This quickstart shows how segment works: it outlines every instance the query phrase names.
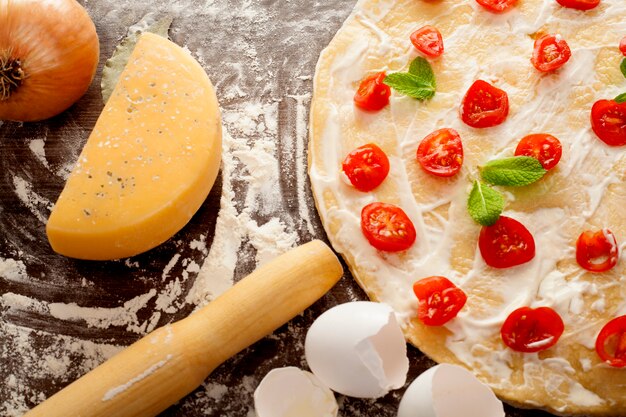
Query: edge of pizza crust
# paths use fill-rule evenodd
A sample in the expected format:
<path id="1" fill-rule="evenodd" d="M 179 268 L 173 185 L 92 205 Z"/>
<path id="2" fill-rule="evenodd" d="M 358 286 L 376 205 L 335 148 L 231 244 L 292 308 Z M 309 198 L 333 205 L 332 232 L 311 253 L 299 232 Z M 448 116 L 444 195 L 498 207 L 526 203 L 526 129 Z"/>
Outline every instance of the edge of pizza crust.
<path id="1" fill-rule="evenodd" d="M 387 35 L 394 46 L 407 27 L 416 28 L 435 21 L 445 35 L 450 26 L 463 24 L 475 16 L 476 8 L 469 4 L 455 6 L 459 13 L 441 17 L 441 11 L 450 1 L 433 3 L 402 1 L 361 0 L 319 59 L 316 71 L 310 117 L 309 168 L 316 206 L 333 247 L 346 261 L 352 274 L 371 300 L 385 302 L 385 289 L 371 267 L 362 265 L 363 254 L 354 255 L 356 245 L 351 243 L 361 231 L 346 231 L 347 219 L 353 222 L 361 196 L 354 197 L 357 202 L 353 208 L 346 201 L 346 195 L 351 198 L 355 192 L 327 185 L 326 181 L 340 163 L 336 153 L 330 151 L 325 138 L 334 135 L 342 150 L 350 150 L 371 140 L 400 160 L 407 160 L 393 140 L 374 133 L 393 129 L 397 120 L 387 111 L 372 115 L 350 117 L 339 104 L 355 91 L 359 79 L 350 80 L 348 91 L 338 93 L 338 85 L 344 86 L 336 70 L 338 59 L 350 60 L 364 53 L 368 56 L 359 59 L 364 68 L 363 74 L 384 69 L 398 72 L 408 60 L 399 60 L 384 51 L 363 52 L 363 39 L 367 39 L 367 51 L 380 47 L 379 37 Z M 535 355 L 542 366 L 530 377 L 524 373 L 524 354 L 507 352 L 511 373 L 506 385 L 486 369 L 470 366 L 455 355 L 445 344 L 453 333 L 446 327 L 429 327 L 422 325 L 416 317 L 406 317 L 403 328 L 407 340 L 435 361 L 461 365 L 471 370 L 483 381 L 492 387 L 500 398 L 518 407 L 543 409 L 559 415 L 586 414 L 597 416 L 626 416 L 626 371 L 595 365 L 589 371 L 578 365 L 584 360 L 597 364 L 595 352 L 577 343 L 568 343 L 566 334 L 556 347 Z M 443 62 L 433 64 L 438 75 L 438 95 L 450 94 L 445 105 L 436 100 L 417 109 L 426 112 L 441 105 L 457 107 L 465 84 L 453 74 L 446 75 Z M 514 209 L 532 211 L 537 201 L 558 207 L 563 201 L 550 202 L 546 191 L 562 187 L 564 179 L 555 174 L 547 183 L 515 194 Z M 546 382 L 556 375 L 560 378 L 570 378 L 605 401 L 601 404 L 577 404 L 567 398 L 575 392 L 547 386 Z M 470 154 L 465 163 L 477 162 L 495 151 L 487 134 L 479 132 L 462 135 Z M 626 232 L 620 209 L 626 201 L 626 193 L 623 188 L 611 188 L 609 196 L 619 196 L 599 209 L 599 217 L 621 223 L 620 231 Z M 474 259 L 479 226 L 470 224 L 461 226 L 458 235 L 465 236 L 466 247 L 458 249 L 460 259 Z M 375 194 L 377 199 L 395 203 L 402 201 L 396 195 L 403 190 L 391 180 Z M 611 66 L 620 67 L 617 59 L 609 58 L 607 65 L 601 62 L 596 65 L 599 77 L 615 83 L 620 79 Z M 415 196 L 438 187 L 431 178 L 420 176 L 418 188 L 411 189 Z M 506 349 L 498 338 L 486 341 L 481 348 L 491 350 L 485 354 L 495 354 Z M 521 13 L 530 13 L 542 0 L 520 1 Z M 592 100 L 593 91 L 581 91 L 573 93 L 586 95 L 581 102 L 572 104 L 582 108 Z M 625 161 L 621 157 L 613 168 L 619 172 L 619 179 L 624 183 Z M 566 360 L 570 365 L 563 375 L 549 364 Z M 606 296 L 622 300 L 624 295 L 619 287 L 608 291 Z M 621 269 L 609 276 L 619 282 L 625 275 Z M 367 16 L 377 16 L 376 28 L 367 20 Z M 394 256 L 390 262 L 403 263 L 403 255 Z M 547 189 L 536 198 L 531 195 L 542 187 Z M 340 130 L 336 128 L 330 119 L 339 119 Z M 529 203 L 517 203 L 525 196 Z M 459 270 L 468 267 L 460 261 Z M 564 262 L 563 269 L 573 267 Z M 584 43 L 585 37 L 583 33 L 580 42 Z M 572 204 L 578 204 L 574 195 Z M 512 111 L 517 109 L 513 100 Z M 458 210 L 466 208 L 460 203 Z M 603 61 L 602 51 L 598 60 Z M 449 205 L 444 208 L 453 212 Z M 488 302 L 482 307 L 489 308 Z"/>

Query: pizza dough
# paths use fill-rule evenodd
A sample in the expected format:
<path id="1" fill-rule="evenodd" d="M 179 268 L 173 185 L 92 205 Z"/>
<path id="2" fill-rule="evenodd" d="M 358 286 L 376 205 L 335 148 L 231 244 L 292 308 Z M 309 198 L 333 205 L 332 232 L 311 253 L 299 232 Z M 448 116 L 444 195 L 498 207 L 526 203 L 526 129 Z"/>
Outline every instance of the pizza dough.
<path id="1" fill-rule="evenodd" d="M 609 148 L 592 133 L 589 120 L 591 106 L 596 100 L 612 98 L 626 90 L 626 82 L 619 69 L 622 57 L 616 46 L 626 33 L 626 1 L 604 0 L 598 8 L 585 12 L 563 8 L 555 0 L 518 0 L 516 8 L 499 16 L 486 11 L 473 0 L 362 0 L 321 56 L 317 68 L 311 112 L 309 172 L 320 216 L 334 248 L 344 256 L 355 278 L 372 299 L 390 304 L 403 322 L 406 338 L 435 361 L 462 364 L 491 386 L 500 397 L 518 406 L 542 408 L 558 414 L 626 415 L 626 369 L 611 368 L 600 361 L 593 347 L 598 333 L 607 321 L 626 312 L 626 260 L 622 258 L 612 271 L 593 275 L 581 269 L 575 261 L 575 242 L 581 231 L 610 228 L 622 245 L 626 240 L 626 147 Z M 480 228 L 467 213 L 467 198 L 479 165 L 498 157 L 512 156 L 519 140 L 530 133 L 551 133 L 563 143 L 563 159 L 546 177 L 531 186 L 505 189 L 507 203 L 503 214 L 521 221 L 532 233 L 538 250 L 534 259 L 525 265 L 499 270 L 487 267 L 476 247 Z M 405 71 L 418 53 L 408 39 L 411 32 L 427 24 L 437 27 L 443 34 L 446 51 L 442 57 L 431 61 L 437 78 L 437 94 L 432 100 L 423 102 L 393 92 L 390 105 L 378 112 L 366 113 L 354 107 L 353 96 L 361 80 L 371 73 Z M 500 327 L 510 312 L 522 306 L 555 308 L 565 322 L 565 332 L 555 347 L 538 353 L 517 353 L 506 347 L 500 339 Z M 408 250 L 397 254 L 380 252 L 370 246 L 360 230 L 361 207 L 376 200 L 401 206 L 417 227 L 417 242 Z M 424 327 L 416 318 L 417 301 L 411 287 L 416 280 L 433 275 L 445 275 L 468 294 L 468 302 L 456 318 L 443 327 Z M 462 122 L 457 112 L 466 90 L 477 78 L 487 80 L 508 93 L 511 106 L 509 117 L 501 126 L 473 130 Z M 414 158 L 419 142 L 432 131 L 445 127 L 456 129 L 461 135 L 466 156 L 461 173 L 450 179 L 434 177 L 424 172 Z M 390 157 L 391 172 L 381 186 L 369 193 L 358 192 L 342 179 L 341 162 L 352 149 L 370 142 L 378 144 Z M 572 58 L 561 70 L 551 74 L 539 73 L 530 63 L 535 35 L 539 33 L 561 34 L 572 48 Z"/>

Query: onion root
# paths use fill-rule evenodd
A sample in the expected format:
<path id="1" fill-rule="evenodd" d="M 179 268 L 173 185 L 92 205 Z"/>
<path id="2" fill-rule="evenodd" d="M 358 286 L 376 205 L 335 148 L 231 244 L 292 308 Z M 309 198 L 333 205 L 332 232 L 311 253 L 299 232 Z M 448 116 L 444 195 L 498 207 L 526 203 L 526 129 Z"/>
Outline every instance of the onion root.
<path id="1" fill-rule="evenodd" d="M 12 57 L 10 52 L 4 54 L 0 54 L 0 101 L 4 101 L 10 98 L 12 92 L 20 86 L 26 75 L 22 68 L 20 60 Z"/>

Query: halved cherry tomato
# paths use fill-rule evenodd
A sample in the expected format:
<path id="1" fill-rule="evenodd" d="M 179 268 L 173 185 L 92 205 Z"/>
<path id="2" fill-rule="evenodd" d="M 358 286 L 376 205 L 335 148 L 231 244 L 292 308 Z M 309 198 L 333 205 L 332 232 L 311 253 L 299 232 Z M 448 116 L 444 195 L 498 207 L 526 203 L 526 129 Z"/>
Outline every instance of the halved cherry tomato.
<path id="1" fill-rule="evenodd" d="M 504 12 L 514 6 L 517 0 L 476 0 L 478 4 L 484 7 L 491 12 L 500 13 Z"/>
<path id="2" fill-rule="evenodd" d="M 385 84 L 383 82 L 387 74 L 383 71 L 369 76 L 362 80 L 354 97 L 355 104 L 361 109 L 369 111 L 378 111 L 385 107 L 389 102 L 389 98 L 391 94 L 391 88 Z"/>
<path id="3" fill-rule="evenodd" d="M 581 10 L 588 10 L 592 9 L 596 7 L 600 4 L 600 0 L 558 0 L 556 2 L 565 7 Z"/>
<path id="4" fill-rule="evenodd" d="M 422 140 L 417 149 L 417 160 L 425 171 L 434 175 L 442 177 L 449 177 L 454 175 L 459 172 L 463 162 L 463 148 L 461 139 L 459 135 L 454 129 L 444 128 L 431 133 Z"/>
<path id="5" fill-rule="evenodd" d="M 535 243 L 532 235 L 525 226 L 516 220 L 501 215 L 494 225 L 482 227 L 479 238 L 479 247 L 482 257 L 489 266 L 497 268 L 507 268 L 525 263 L 533 259 L 535 255 Z"/>
<path id="6" fill-rule="evenodd" d="M 363 192 L 371 191 L 380 185 L 384 180 L 388 174 L 390 167 L 389 161 L 384 151 L 374 144 L 370 143 L 357 148 L 348 154 L 342 165 L 342 169 L 354 187 Z"/>
<path id="7" fill-rule="evenodd" d="M 613 367 L 621 368 L 626 366 L 626 316 L 620 316 L 609 321 L 601 330 L 596 340 L 595 348 L 598 355 L 604 362 Z"/>
<path id="8" fill-rule="evenodd" d="M 559 35 L 554 35 L 546 34 L 535 40 L 533 54 L 531 60 L 531 62 L 536 69 L 542 72 L 548 72 L 553 71 L 563 66 L 571 57 L 571 51 L 566 41 Z"/>
<path id="9" fill-rule="evenodd" d="M 619 251 L 616 239 L 613 233 L 608 228 L 594 232 L 590 231 L 583 232 L 579 237 L 576 244 L 576 260 L 581 267 L 592 272 L 604 272 L 609 270 L 616 265 L 619 257 Z"/>
<path id="10" fill-rule="evenodd" d="M 541 307 L 534 309 L 527 307 L 521 307 L 510 314 L 505 321 L 501 329 L 501 336 L 504 343 L 510 348 L 516 351 L 529 353 L 542 351 L 551 347 L 557 343 L 564 330 L 564 324 L 559 314 L 549 307 Z"/>
<path id="11" fill-rule="evenodd" d="M 600 100 L 593 104 L 591 115 L 591 124 L 594 132 L 602 141 L 611 146 L 621 146 L 626 145 L 626 103 L 618 103 L 613 100 Z"/>
<path id="12" fill-rule="evenodd" d="M 410 36 L 410 39 L 415 48 L 427 56 L 435 58 L 441 56 L 444 51 L 444 47 L 442 35 L 436 27 L 428 25 L 414 31 Z"/>
<path id="13" fill-rule="evenodd" d="M 509 109 L 509 102 L 507 93 L 482 80 L 477 80 L 472 85 L 467 92 L 463 100 L 461 108 L 461 115 L 462 119 L 467 125 L 477 128 L 483 128 L 495 126 L 501 124 L 505 120 L 508 115 Z"/>
<path id="14" fill-rule="evenodd" d="M 376 202 L 368 205 L 363 208 L 361 214 L 361 224 L 362 232 L 373 247 L 382 251 L 396 252 L 405 250 L 412 246 L 416 238 L 416 232 L 413 224 L 404 211 L 400 208 L 391 204 Z"/>
<path id="15" fill-rule="evenodd" d="M 528 156 L 538 159 L 544 169 L 549 170 L 558 164 L 562 155 L 562 146 L 560 141 L 554 136 L 547 134 L 532 134 L 522 138 L 516 149 L 515 154 L 517 156 Z"/>
<path id="16" fill-rule="evenodd" d="M 621 53 L 625 56 L 626 56 L 626 35 L 625 38 L 624 36 L 620 42 L 619 47 Z"/>
<path id="17" fill-rule="evenodd" d="M 418 317 L 423 324 L 430 326 L 440 326 L 446 323 L 455 317 L 465 304 L 467 300 L 466 294 L 445 277 L 437 276 L 422 279 L 414 283 L 413 290 L 419 301 L 418 308 Z"/>

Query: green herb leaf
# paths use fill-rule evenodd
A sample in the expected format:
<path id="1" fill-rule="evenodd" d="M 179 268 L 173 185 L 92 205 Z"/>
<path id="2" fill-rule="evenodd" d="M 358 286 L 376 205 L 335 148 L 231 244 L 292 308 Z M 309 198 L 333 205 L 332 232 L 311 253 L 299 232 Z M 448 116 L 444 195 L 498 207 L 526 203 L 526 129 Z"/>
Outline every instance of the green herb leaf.
<path id="1" fill-rule="evenodd" d="M 118 81 L 120 75 L 124 69 L 142 32 L 149 32 L 154 33 L 166 38 L 168 37 L 168 31 L 173 20 L 172 16 L 166 16 L 160 19 L 155 19 L 155 13 L 148 13 L 138 22 L 129 28 L 127 36 L 122 41 L 116 48 L 112 56 L 106 62 L 103 69 L 101 84 L 101 89 L 103 100 L 106 103 L 110 97 Z"/>
<path id="2" fill-rule="evenodd" d="M 425 58 L 421 57 L 416 57 L 411 63 L 409 69 L 409 73 L 416 76 L 427 84 L 431 86 L 435 89 L 436 87 L 436 81 L 435 77 L 434 72 L 430 64 Z"/>
<path id="3" fill-rule="evenodd" d="M 542 178 L 547 172 L 538 160 L 534 158 L 526 156 L 518 156 L 489 161 L 483 168 L 481 172 L 482 178 L 487 182 L 494 185 L 511 186 L 523 186 L 531 184 Z"/>
<path id="4" fill-rule="evenodd" d="M 476 180 L 470 193 L 468 200 L 468 210 L 471 217 L 478 223 L 484 226 L 491 226 L 499 219 L 504 207 L 504 198 L 501 193 L 500 193 L 489 186 L 477 180 Z"/>
<path id="5" fill-rule="evenodd" d="M 620 104 L 626 102 L 626 93 L 623 93 L 619 95 L 613 100 L 616 102 Z"/>
<path id="6" fill-rule="evenodd" d="M 430 64 L 424 57 L 417 57 L 411 62 L 408 73 L 394 73 L 390 74 L 385 78 L 384 83 L 393 88 L 400 93 L 420 100 L 430 99 L 435 95 L 436 87 L 436 82 L 434 73 Z"/>
<path id="7" fill-rule="evenodd" d="M 435 88 L 415 75 L 408 73 L 393 73 L 386 76 L 384 80 L 385 84 L 393 88 L 400 93 L 420 100 L 431 99 L 435 94 Z"/>
<path id="8" fill-rule="evenodd" d="M 621 63 L 620 68 L 622 73 L 626 78 L 626 58 L 624 58 Z"/>

